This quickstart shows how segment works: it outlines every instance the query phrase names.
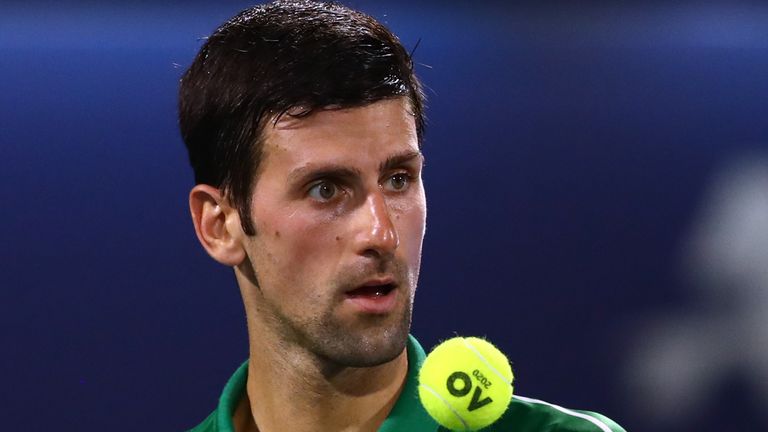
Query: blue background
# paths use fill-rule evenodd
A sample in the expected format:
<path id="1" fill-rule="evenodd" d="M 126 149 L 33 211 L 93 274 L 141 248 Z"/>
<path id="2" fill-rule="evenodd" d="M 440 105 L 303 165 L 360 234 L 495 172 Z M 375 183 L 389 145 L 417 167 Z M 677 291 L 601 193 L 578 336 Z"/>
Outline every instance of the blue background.
<path id="1" fill-rule="evenodd" d="M 427 348 L 455 333 L 486 336 L 506 350 L 517 372 L 517 392 L 572 407 L 602 411 L 632 431 L 665 430 L 640 414 L 623 381 L 639 324 L 650 315 L 681 313 L 691 301 L 680 273 L 681 246 L 714 171 L 733 153 L 766 150 L 768 142 L 768 9 L 747 3 L 706 3 L 672 6 L 661 3 L 515 4 L 500 2 L 381 2 L 348 2 L 382 20 L 411 48 L 420 40 L 415 56 L 429 98 L 425 180 L 429 207 L 422 276 L 416 299 L 413 332 Z M 188 214 L 186 197 L 193 180 L 176 124 L 177 81 L 208 33 L 249 3 L 229 2 L 104 3 L 3 3 L 0 7 L 0 249 L 0 428 L 7 430 L 184 430 L 212 411 L 225 380 L 248 353 L 244 314 L 232 271 L 213 262 L 197 243 Z M 768 423 L 746 377 L 714 390 L 700 415 L 668 429 L 682 431 L 759 430 Z"/>

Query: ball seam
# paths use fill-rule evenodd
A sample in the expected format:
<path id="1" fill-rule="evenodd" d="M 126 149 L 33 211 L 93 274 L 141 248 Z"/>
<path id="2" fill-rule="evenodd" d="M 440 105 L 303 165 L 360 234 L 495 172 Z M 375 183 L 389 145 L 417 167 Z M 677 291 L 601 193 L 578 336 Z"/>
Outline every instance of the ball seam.
<path id="1" fill-rule="evenodd" d="M 473 345 L 468 342 L 466 338 L 461 338 L 466 347 L 472 351 L 486 366 L 490 368 L 492 372 L 496 374 L 501 380 L 511 386 L 511 381 L 507 379 L 476 349 Z"/>
<path id="2" fill-rule="evenodd" d="M 428 385 L 422 383 L 421 386 L 432 394 L 440 400 L 459 420 L 463 424 L 465 432 L 471 430 L 466 422 L 461 416 L 445 398 L 432 388 Z"/>

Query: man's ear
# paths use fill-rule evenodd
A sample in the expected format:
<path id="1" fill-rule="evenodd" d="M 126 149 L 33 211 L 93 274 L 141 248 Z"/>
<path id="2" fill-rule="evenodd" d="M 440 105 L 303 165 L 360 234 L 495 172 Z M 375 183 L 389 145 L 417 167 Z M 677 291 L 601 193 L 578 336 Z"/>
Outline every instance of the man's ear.
<path id="1" fill-rule="evenodd" d="M 241 227 L 240 218 L 237 210 L 230 206 L 228 201 L 217 188 L 203 184 L 197 184 L 189 193 L 189 205 L 196 233 L 201 244 L 212 258 L 221 263 L 228 266 L 236 266 L 243 262 L 246 256 L 242 241 L 245 235 Z"/>

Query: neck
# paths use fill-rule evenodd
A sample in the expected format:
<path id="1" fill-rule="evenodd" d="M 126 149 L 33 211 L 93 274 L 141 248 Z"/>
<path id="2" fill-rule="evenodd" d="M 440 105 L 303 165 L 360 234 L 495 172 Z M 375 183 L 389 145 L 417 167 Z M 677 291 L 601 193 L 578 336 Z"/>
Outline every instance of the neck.
<path id="1" fill-rule="evenodd" d="M 238 432 L 254 431 L 269 432 L 290 430 L 298 432 L 324 430 L 351 432 L 375 432 L 386 418 L 396 402 L 405 382 L 408 367 L 406 349 L 392 361 L 375 367 L 355 368 L 330 365 L 299 349 L 290 349 L 251 337 L 249 368 L 247 386 L 248 402 L 240 405 L 234 417 Z"/>

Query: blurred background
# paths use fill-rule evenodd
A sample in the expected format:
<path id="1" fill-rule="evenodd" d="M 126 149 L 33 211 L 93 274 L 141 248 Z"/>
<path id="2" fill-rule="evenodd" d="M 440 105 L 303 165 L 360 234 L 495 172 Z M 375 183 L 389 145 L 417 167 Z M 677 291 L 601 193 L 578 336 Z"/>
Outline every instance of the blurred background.
<path id="1" fill-rule="evenodd" d="M 603 412 L 632 431 L 768 431 L 768 75 L 768 6 L 757 3 L 588 2 L 583 4 L 485 1 L 353 1 L 348 2 L 387 23 L 414 53 L 429 99 L 425 178 L 430 209 L 421 278 L 412 329 L 426 349 L 455 334 L 487 336 L 506 351 L 515 365 L 518 393 L 571 407 Z M 193 179 L 176 125 L 177 82 L 208 34 L 249 2 L 5 2 L 0 3 L 0 270 L 0 417 L 6 430 L 49 430 L 182 431 L 195 425 L 212 411 L 226 379 L 247 355 L 244 314 L 232 272 L 209 259 L 195 238 L 185 202 Z"/>

